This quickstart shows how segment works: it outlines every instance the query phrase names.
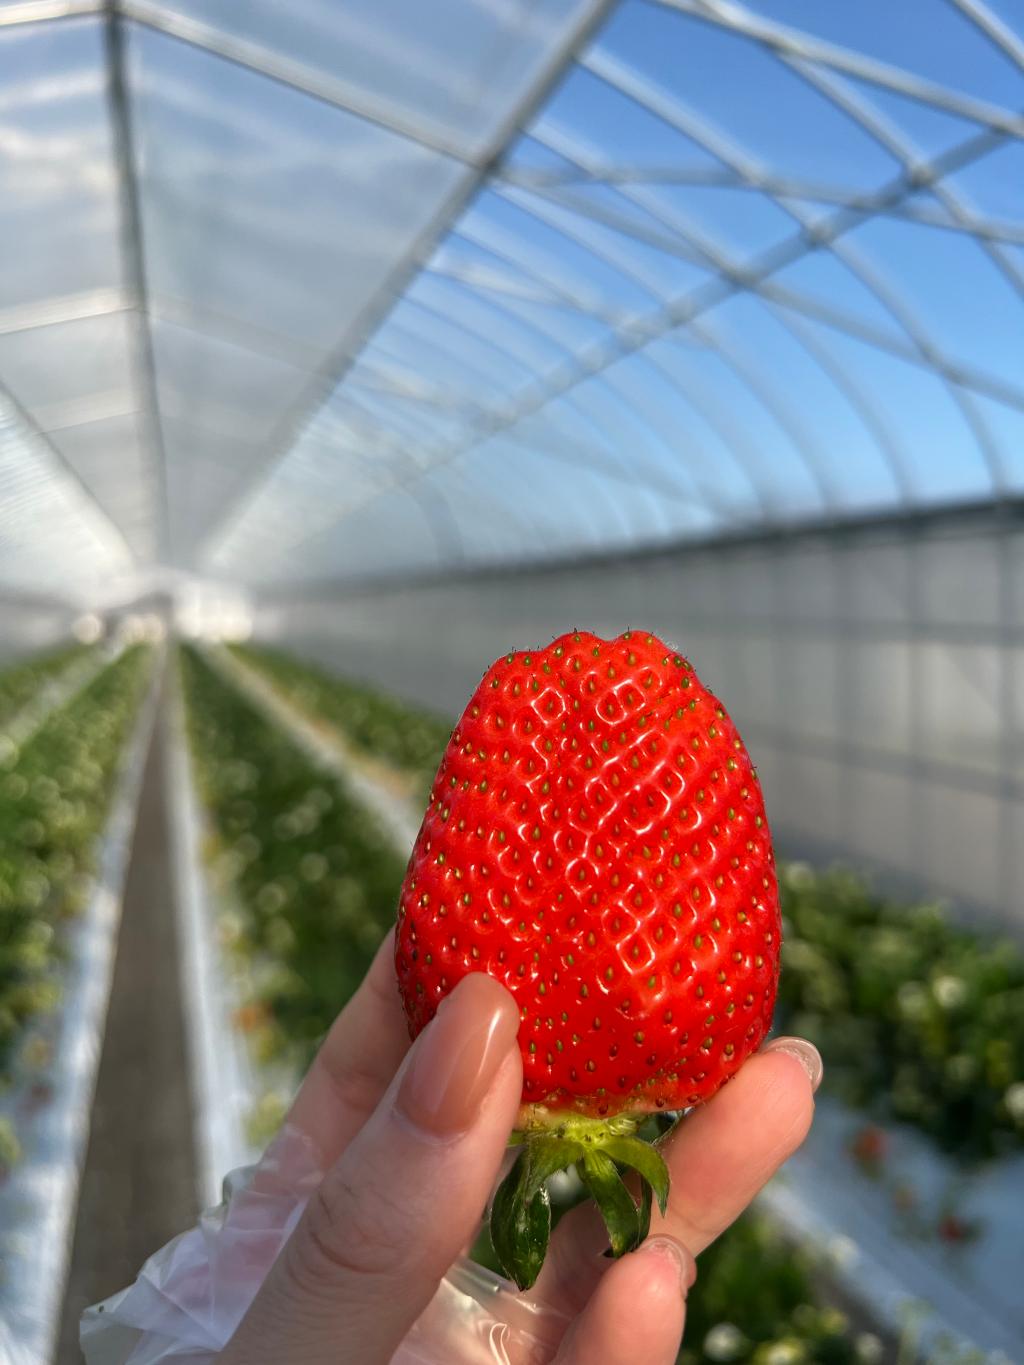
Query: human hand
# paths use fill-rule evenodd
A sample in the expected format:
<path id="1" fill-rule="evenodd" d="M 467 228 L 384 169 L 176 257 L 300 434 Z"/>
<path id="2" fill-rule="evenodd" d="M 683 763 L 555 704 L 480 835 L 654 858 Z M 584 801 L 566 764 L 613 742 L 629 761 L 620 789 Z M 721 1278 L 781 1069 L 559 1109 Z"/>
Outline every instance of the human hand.
<path id="1" fill-rule="evenodd" d="M 557 1229 L 542 1275 L 527 1298 L 467 1266 L 444 1278 L 474 1236 L 500 1167 L 521 1098 L 521 1066 L 516 1037 L 520 1017 L 510 995 L 487 975 L 471 976 L 458 986 L 411 1048 L 393 980 L 392 943 L 389 935 L 363 985 L 332 1028 L 293 1105 L 288 1124 L 309 1139 L 327 1173 L 220 1359 L 220 1365 L 384 1365 L 390 1361 L 507 1361 L 512 1365 L 630 1365 L 639 1358 L 652 1365 L 673 1365 L 683 1329 L 686 1291 L 695 1276 L 694 1258 L 731 1223 L 807 1135 L 821 1063 L 813 1047 L 799 1040 L 777 1040 L 747 1062 L 733 1081 L 680 1125 L 663 1146 L 673 1183 L 666 1217 L 654 1216 L 650 1237 L 637 1252 L 611 1263 L 602 1256 L 608 1238 L 595 1208 L 584 1205 L 567 1215 Z"/>

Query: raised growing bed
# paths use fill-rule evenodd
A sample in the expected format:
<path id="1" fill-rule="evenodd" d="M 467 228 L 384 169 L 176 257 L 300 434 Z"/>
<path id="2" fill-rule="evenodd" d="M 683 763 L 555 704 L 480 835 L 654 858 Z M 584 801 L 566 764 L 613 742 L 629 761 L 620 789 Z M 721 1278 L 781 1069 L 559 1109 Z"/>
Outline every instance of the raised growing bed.
<path id="1" fill-rule="evenodd" d="M 155 690 L 142 705 L 151 669 L 147 652 L 137 648 L 112 660 L 95 657 L 100 670 L 73 695 L 67 696 L 7 754 L 0 777 L 0 1011 L 4 1030 L 0 1046 L 0 1122 L 6 1135 L 0 1201 L 0 1358 L 15 1365 L 36 1365 L 52 1358 L 120 916 L 120 896 L 129 854 L 139 785 L 152 722 Z"/>
<path id="2" fill-rule="evenodd" d="M 296 659 L 282 651 L 261 646 L 232 646 L 232 656 L 257 668 L 294 707 L 308 716 L 319 718 L 344 737 L 354 754 L 373 765 L 381 764 L 390 769 L 392 780 L 397 774 L 418 805 L 424 805 L 442 752 L 451 732 L 451 720 L 393 697 L 365 683 L 339 678 L 314 665 Z M 378 779 L 389 774 L 378 771 Z"/>
<path id="3" fill-rule="evenodd" d="M 254 1056 L 293 1075 L 306 1066 L 334 1015 L 358 984 L 394 915 L 396 890 L 405 865 L 379 820 L 352 796 L 338 773 L 316 762 L 252 700 L 239 693 L 201 653 L 185 649 L 182 656 L 182 675 L 193 767 L 205 821 L 203 852 L 219 916 L 218 929 L 224 958 L 244 995 L 234 1023 L 247 1034 Z"/>
<path id="4" fill-rule="evenodd" d="M 76 664 L 88 658 L 95 652 L 84 645 L 67 645 L 39 655 L 33 655 L 8 666 L 0 674 L 0 726 L 6 731 L 10 722 L 37 700 L 52 705 L 51 696 L 53 685 Z"/>

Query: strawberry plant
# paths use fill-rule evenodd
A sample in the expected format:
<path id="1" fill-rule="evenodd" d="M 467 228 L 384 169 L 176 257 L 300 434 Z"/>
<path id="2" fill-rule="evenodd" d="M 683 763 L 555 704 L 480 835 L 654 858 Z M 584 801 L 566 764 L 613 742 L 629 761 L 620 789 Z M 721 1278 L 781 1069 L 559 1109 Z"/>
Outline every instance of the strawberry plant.
<path id="1" fill-rule="evenodd" d="M 127 652 L 54 713 L 20 749 L 11 749 L 0 764 L 0 1083 L 9 1079 L 9 1062 L 28 1020 L 55 1007 L 60 998 L 60 965 L 64 954 L 63 926 L 80 906 L 115 785 L 118 759 L 124 746 L 146 676 L 146 652 L 140 649 Z"/>
<path id="2" fill-rule="evenodd" d="M 265 1054 L 285 1056 L 298 1067 L 306 1065 L 336 1013 L 360 981 L 383 934 L 393 920 L 403 863 L 371 815 L 349 796 L 340 780 L 321 771 L 256 705 L 226 682 L 195 649 L 182 649 L 181 662 L 191 746 L 201 796 L 215 835 L 211 850 L 215 869 L 228 879 L 244 917 L 235 934 L 235 949 L 267 965 L 259 974 L 258 994 L 239 1021 L 256 1037 Z"/>
<path id="3" fill-rule="evenodd" d="M 862 879 L 841 868 L 817 874 L 801 863 L 782 866 L 780 880 L 786 928 L 777 1020 L 783 1027 L 811 1038 L 826 1056 L 827 1085 L 855 1107 L 882 1117 L 897 1118 L 926 1132 L 947 1151 L 966 1161 L 1020 1148 L 1024 1132 L 1024 955 L 1014 943 L 956 926 L 937 905 L 898 905 L 872 892 Z"/>
<path id="4" fill-rule="evenodd" d="M 0 672 L 0 725 L 10 719 L 33 699 L 44 686 L 55 679 L 88 650 L 88 646 L 70 645 L 20 661 Z"/>
<path id="5" fill-rule="evenodd" d="M 297 708 L 335 725 L 355 748 L 410 774 L 424 802 L 451 731 L 450 721 L 387 694 L 374 687 L 338 677 L 314 665 L 297 660 L 282 651 L 260 646 L 235 646 L 234 651 L 242 661 L 261 670 Z"/>

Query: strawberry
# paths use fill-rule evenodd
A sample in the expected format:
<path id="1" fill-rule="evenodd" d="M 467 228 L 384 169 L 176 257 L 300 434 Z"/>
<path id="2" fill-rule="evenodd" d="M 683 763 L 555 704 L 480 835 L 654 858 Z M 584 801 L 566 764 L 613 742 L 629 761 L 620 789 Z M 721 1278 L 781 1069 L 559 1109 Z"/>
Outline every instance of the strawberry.
<path id="1" fill-rule="evenodd" d="M 413 1037 L 431 1020 L 440 1001 L 466 973 L 486 971 L 504 984 L 520 1005 L 524 1087 L 518 1139 L 524 1149 L 494 1199 L 491 1239 L 506 1271 L 524 1288 L 538 1273 L 551 1224 L 544 1179 L 572 1164 L 601 1207 L 615 1255 L 634 1248 L 647 1232 L 653 1195 L 664 1208 L 669 1177 L 659 1153 L 635 1135 L 645 1114 L 685 1109 L 710 1097 L 760 1044 L 769 1027 L 778 982 L 781 929 L 772 851 L 759 783 L 741 740 L 720 702 L 701 684 L 688 661 L 650 634 L 628 631 L 610 642 L 577 630 L 540 651 L 510 653 L 489 668 L 453 733 L 438 771 L 401 893 L 396 946 L 396 974 Z M 617 1166 L 633 1167 L 642 1177 L 639 1209 L 619 1177 Z"/>

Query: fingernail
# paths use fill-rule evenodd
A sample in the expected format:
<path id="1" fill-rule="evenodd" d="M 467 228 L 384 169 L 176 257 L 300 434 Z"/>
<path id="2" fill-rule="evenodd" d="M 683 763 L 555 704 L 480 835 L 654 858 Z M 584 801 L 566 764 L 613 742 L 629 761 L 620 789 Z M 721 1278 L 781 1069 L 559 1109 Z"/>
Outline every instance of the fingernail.
<path id="1" fill-rule="evenodd" d="M 823 1075 L 823 1060 L 817 1048 L 810 1042 L 801 1038 L 784 1036 L 772 1040 L 764 1047 L 763 1052 L 782 1052 L 794 1056 L 802 1065 L 809 1078 L 813 1093 L 819 1089 Z"/>
<path id="2" fill-rule="evenodd" d="M 416 1125 L 437 1136 L 449 1136 L 469 1128 L 501 1065 L 515 1041 L 520 1015 L 509 993 L 493 979 L 480 973 L 468 976 L 448 995 L 446 1008 L 438 1012 L 416 1042 L 396 1099 L 396 1107 Z"/>
<path id="3" fill-rule="evenodd" d="M 676 1239 L 663 1235 L 647 1238 L 635 1254 L 646 1256 L 658 1256 L 671 1261 L 677 1271 L 679 1278 L 681 1295 L 685 1298 L 688 1291 L 695 1281 L 697 1272 L 694 1258 L 687 1249 Z"/>

